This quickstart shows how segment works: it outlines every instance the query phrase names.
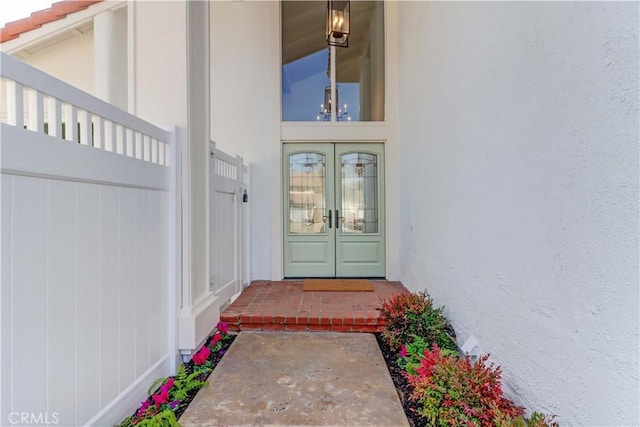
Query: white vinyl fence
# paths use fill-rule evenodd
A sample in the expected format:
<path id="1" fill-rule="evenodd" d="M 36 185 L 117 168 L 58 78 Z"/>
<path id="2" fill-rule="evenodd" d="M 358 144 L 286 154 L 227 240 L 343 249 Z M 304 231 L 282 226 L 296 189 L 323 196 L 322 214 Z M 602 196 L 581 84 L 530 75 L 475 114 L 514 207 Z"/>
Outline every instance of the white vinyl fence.
<path id="1" fill-rule="evenodd" d="M 174 323 L 176 262 L 174 166 L 175 148 L 173 133 L 160 129 L 2 53 L 1 60 L 1 212 L 0 369 L 0 425 L 51 424 L 70 426 L 87 424 L 112 425 L 133 411 L 152 380 L 169 374 L 176 351 Z"/>
<path id="2" fill-rule="evenodd" d="M 248 204 L 249 200 L 248 187 L 248 168 L 241 157 L 233 157 L 215 148 L 215 144 L 210 142 L 210 166 L 209 170 L 210 184 L 210 264 L 211 268 L 210 289 L 221 299 L 220 303 L 221 307 L 242 291 L 243 287 L 247 285 L 249 280 L 248 270 Z"/>

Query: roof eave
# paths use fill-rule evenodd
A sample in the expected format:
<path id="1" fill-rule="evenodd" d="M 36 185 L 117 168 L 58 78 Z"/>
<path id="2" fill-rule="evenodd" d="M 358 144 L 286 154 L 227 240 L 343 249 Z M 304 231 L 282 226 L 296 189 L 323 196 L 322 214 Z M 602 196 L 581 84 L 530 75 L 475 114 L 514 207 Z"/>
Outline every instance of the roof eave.
<path id="1" fill-rule="evenodd" d="M 123 0 L 111 1 L 107 0 L 94 3 L 84 9 L 71 13 L 60 19 L 42 24 L 37 28 L 31 30 L 20 34 L 19 36 L 0 43 L 0 47 L 3 52 L 14 55 L 19 52 L 36 46 L 58 36 L 62 33 L 75 29 L 90 20 L 99 13 L 115 10 L 122 7 L 126 7 L 127 1 Z M 37 25 L 40 15 L 46 11 L 42 11 L 34 12 L 29 19 L 35 18 Z"/>

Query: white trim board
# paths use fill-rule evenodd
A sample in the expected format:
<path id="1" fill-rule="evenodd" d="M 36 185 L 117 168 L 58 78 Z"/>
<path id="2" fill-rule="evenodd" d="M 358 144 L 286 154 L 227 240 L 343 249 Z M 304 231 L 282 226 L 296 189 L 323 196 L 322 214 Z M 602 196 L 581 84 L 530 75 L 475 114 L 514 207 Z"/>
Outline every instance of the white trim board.
<path id="1" fill-rule="evenodd" d="M 11 126 L 3 123 L 1 127 L 2 140 L 0 165 L 2 173 L 31 176 L 36 176 L 57 179 L 166 191 L 170 190 L 170 168 L 87 146 Z"/>

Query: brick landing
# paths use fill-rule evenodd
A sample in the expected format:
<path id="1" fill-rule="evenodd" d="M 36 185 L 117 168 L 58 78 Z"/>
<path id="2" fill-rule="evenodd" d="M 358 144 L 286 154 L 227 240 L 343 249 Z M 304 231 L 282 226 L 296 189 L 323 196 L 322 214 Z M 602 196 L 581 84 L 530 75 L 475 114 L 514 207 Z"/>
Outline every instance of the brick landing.
<path id="1" fill-rule="evenodd" d="M 323 331 L 346 332 L 378 332 L 382 326 L 379 322 L 377 308 L 381 300 L 405 290 L 401 282 L 373 281 L 375 292 L 302 292 L 302 279 L 301 281 L 255 281 L 221 314 L 221 320 L 229 323 L 229 330 L 234 331 L 244 330 L 249 331 Z"/>

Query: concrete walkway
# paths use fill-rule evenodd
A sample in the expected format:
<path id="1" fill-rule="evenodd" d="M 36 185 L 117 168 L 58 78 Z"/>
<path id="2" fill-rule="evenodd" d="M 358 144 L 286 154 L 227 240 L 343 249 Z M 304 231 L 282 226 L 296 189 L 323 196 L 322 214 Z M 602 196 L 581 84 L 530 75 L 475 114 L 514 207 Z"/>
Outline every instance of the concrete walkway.
<path id="1" fill-rule="evenodd" d="M 241 332 L 209 378 L 209 385 L 200 391 L 179 421 L 185 427 L 208 426 L 367 426 L 401 427 L 409 425 L 374 335 L 358 333 L 333 333 Z"/>

